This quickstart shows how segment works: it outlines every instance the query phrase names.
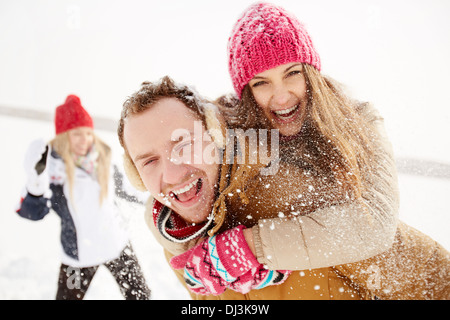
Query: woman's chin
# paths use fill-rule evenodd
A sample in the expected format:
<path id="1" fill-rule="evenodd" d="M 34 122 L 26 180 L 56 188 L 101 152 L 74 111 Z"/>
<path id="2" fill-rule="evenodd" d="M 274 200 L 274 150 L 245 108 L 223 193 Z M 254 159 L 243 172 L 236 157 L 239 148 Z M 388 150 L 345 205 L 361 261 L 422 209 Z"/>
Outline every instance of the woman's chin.
<path id="1" fill-rule="evenodd" d="M 278 129 L 281 136 L 287 137 L 297 135 L 301 130 L 301 125 L 299 124 L 291 124 L 287 125 L 279 125 L 275 128 Z"/>

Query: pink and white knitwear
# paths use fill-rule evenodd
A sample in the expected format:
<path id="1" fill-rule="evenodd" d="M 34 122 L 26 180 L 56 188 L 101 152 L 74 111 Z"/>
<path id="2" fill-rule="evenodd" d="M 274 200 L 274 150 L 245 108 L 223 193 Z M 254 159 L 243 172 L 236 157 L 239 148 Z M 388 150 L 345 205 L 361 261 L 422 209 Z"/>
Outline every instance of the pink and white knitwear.
<path id="1" fill-rule="evenodd" d="M 248 8 L 234 26 L 228 42 L 229 64 L 229 71 L 235 90 L 240 99 L 244 86 L 257 74 L 286 63 L 297 62 L 310 64 L 320 71 L 321 67 L 320 58 L 313 45 L 312 41 L 303 24 L 298 21 L 295 16 L 280 7 L 267 3 L 256 3 Z"/>
<path id="2" fill-rule="evenodd" d="M 171 266 L 175 269 L 184 269 L 184 278 L 189 290 L 197 294 L 206 295 L 220 295 L 228 288 L 241 293 L 245 294 L 254 289 L 261 289 L 267 286 L 281 284 L 287 279 L 292 271 L 282 271 L 268 270 L 261 264 L 257 260 L 248 246 L 243 233 L 244 226 L 242 225 L 204 240 L 193 248 L 180 255 L 172 257 L 170 261 Z"/>
<path id="3" fill-rule="evenodd" d="M 216 255 L 211 254 L 210 250 L 211 259 L 214 260 L 220 259 L 221 264 L 224 268 L 229 276 L 236 278 L 244 274 L 251 269 L 258 268 L 260 264 L 251 251 L 245 239 L 243 232 L 244 226 L 241 225 L 233 229 L 228 230 L 221 234 L 210 238 L 209 243 L 210 247 L 216 247 Z"/>

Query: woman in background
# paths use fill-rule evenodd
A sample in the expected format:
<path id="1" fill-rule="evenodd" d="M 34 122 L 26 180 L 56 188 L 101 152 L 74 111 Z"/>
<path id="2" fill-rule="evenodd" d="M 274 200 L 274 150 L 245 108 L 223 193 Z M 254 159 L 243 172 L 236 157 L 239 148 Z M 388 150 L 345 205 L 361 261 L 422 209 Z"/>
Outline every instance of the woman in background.
<path id="1" fill-rule="evenodd" d="M 104 264 L 114 277 L 120 288 L 122 295 L 128 300 L 141 300 L 150 298 L 150 292 L 126 232 L 122 224 L 115 202 L 115 194 L 134 202 L 139 202 L 137 196 L 130 196 L 122 190 L 123 185 L 122 176 L 115 166 L 111 164 L 111 148 L 94 134 L 93 119 L 83 107 L 79 98 L 70 94 L 63 105 L 56 108 L 55 125 L 56 136 L 47 145 L 42 139 L 32 142 L 27 151 L 24 164 L 27 175 L 26 191 L 17 212 L 20 216 L 32 220 L 42 220 L 52 209 L 61 217 L 61 233 L 62 255 L 56 300 L 82 300 L 99 266 Z"/>

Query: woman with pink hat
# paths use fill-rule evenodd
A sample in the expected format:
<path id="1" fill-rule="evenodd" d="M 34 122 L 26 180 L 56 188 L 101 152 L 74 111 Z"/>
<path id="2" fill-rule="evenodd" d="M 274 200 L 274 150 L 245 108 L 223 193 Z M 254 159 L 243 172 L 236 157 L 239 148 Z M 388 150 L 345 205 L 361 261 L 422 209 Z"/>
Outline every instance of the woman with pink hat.
<path id="1" fill-rule="evenodd" d="M 257 258 L 271 269 L 285 269 L 295 265 L 299 268 L 318 268 L 353 262 L 371 257 L 384 251 L 392 245 L 397 226 L 399 201 L 396 169 L 392 149 L 383 128 L 383 120 L 370 104 L 356 101 L 347 96 L 335 81 L 321 74 L 321 60 L 305 27 L 296 17 L 282 8 L 268 3 L 256 3 L 246 10 L 233 28 L 228 44 L 230 75 L 237 97 L 232 107 L 221 108 L 231 128 L 255 128 L 278 129 L 280 134 L 280 160 L 294 164 L 310 174 L 342 188 L 347 199 L 340 204 L 311 213 L 301 223 L 303 234 L 296 222 L 284 222 L 282 227 L 271 229 L 272 219 L 259 223 L 252 227 L 251 237 Z M 283 238 L 294 240 L 289 243 L 304 244 L 299 248 L 292 246 L 287 250 L 285 243 L 271 241 L 275 234 L 283 234 Z M 293 252 L 297 252 L 304 258 L 298 259 Z M 290 255 L 283 254 L 290 251 Z"/>
<path id="2" fill-rule="evenodd" d="M 111 162 L 111 149 L 94 132 L 93 120 L 81 104 L 79 97 L 69 94 L 64 104 L 56 108 L 55 119 L 55 138 L 46 144 L 41 138 L 32 142 L 27 151 L 24 164 L 27 175 L 26 187 L 17 213 L 22 217 L 33 220 L 42 220 L 52 209 L 61 217 L 61 264 L 56 299 L 68 300 L 83 299 L 92 279 L 100 265 L 105 265 L 111 272 L 119 285 L 122 295 L 127 299 L 149 299 L 150 292 L 128 238 L 115 203 L 114 196 L 119 194 L 131 201 L 137 202 L 143 197 L 132 189 L 125 190 L 121 174 Z M 131 196 L 126 191 L 130 191 L 135 196 Z"/>
<path id="3" fill-rule="evenodd" d="M 239 101 L 232 108 L 222 108 L 231 128 L 273 128 L 279 130 L 281 157 L 343 186 L 353 200 L 339 207 L 339 210 L 331 209 L 326 213 L 308 215 L 314 219 L 305 219 L 304 229 L 316 230 L 318 225 L 323 226 L 316 231 L 316 240 L 305 239 L 305 246 L 324 252 L 339 252 L 340 254 L 326 255 L 308 267 L 320 267 L 352 262 L 360 258 L 367 258 L 383 251 L 391 245 L 395 234 L 399 207 L 397 176 L 392 149 L 383 128 L 383 120 L 369 103 L 361 103 L 346 96 L 335 81 L 321 74 L 321 60 L 304 25 L 297 18 L 282 8 L 268 3 L 256 3 L 243 13 L 235 25 L 228 42 L 230 76 Z M 348 237 L 351 242 L 343 243 L 340 234 L 355 234 L 361 225 L 371 224 L 371 231 L 358 236 L 360 241 Z M 258 257 L 270 267 L 277 261 L 277 251 L 258 252 Z M 329 231 L 336 228 L 331 210 L 340 215 L 339 220 L 345 221 L 338 234 Z M 263 235 L 272 233 L 267 226 L 254 226 Z M 276 246 L 263 246 L 257 243 L 258 248 L 276 248 Z M 298 228 L 287 228 L 286 232 L 294 229 L 297 234 Z M 367 212 L 367 215 L 355 214 L 359 212 Z M 330 239 L 319 243 L 317 239 Z M 260 238 L 254 237 L 256 243 Z M 349 252 L 360 252 L 355 255 Z"/>
<path id="4" fill-rule="evenodd" d="M 436 242 L 398 220 L 399 200 L 397 174 L 391 145 L 384 130 L 383 119 L 370 104 L 358 102 L 346 95 L 335 81 L 321 74 L 320 59 L 304 26 L 291 14 L 282 8 L 266 3 L 256 3 L 248 8 L 234 26 L 228 45 L 230 74 L 237 97 L 225 96 L 218 100 L 229 127 L 243 129 L 278 129 L 280 137 L 280 169 L 272 179 L 256 174 L 247 178 L 246 184 L 228 192 L 226 220 L 219 231 L 232 229 L 234 236 L 228 242 L 247 248 L 241 239 L 245 238 L 249 248 L 240 260 L 231 261 L 232 269 L 246 268 L 241 261 L 256 260 L 270 270 L 294 270 L 282 285 L 251 291 L 244 298 L 265 296 L 271 299 L 297 299 L 296 294 L 309 285 L 306 295 L 311 299 L 362 298 L 401 299 L 448 299 L 448 284 L 450 264 L 448 252 Z M 186 270 L 193 264 L 200 271 L 202 263 L 195 254 L 198 247 L 171 260 Z M 210 252 L 218 273 L 228 262 L 225 254 L 215 253 L 216 244 L 205 246 Z M 212 276 L 195 274 L 194 280 L 198 283 L 216 282 Z M 348 286 L 334 287 L 335 279 L 348 279 Z M 246 203 L 233 195 L 246 193 Z M 301 193 L 296 192 L 305 182 L 310 183 Z M 224 291 L 236 298 L 238 294 Z M 342 293 L 351 293 L 346 298 Z"/>

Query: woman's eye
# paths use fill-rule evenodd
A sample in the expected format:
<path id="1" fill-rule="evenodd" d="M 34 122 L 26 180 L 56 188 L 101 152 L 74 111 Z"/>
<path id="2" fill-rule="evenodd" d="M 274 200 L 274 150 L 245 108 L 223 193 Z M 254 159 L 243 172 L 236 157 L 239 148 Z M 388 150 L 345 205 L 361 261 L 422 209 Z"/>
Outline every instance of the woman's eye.
<path id="1" fill-rule="evenodd" d="M 252 85 L 253 88 L 261 86 L 266 84 L 268 82 L 263 81 L 259 81 L 253 84 Z"/>
<path id="2" fill-rule="evenodd" d="M 300 74 L 302 72 L 298 70 L 294 70 L 290 72 L 287 74 L 287 78 L 288 77 Z"/>

